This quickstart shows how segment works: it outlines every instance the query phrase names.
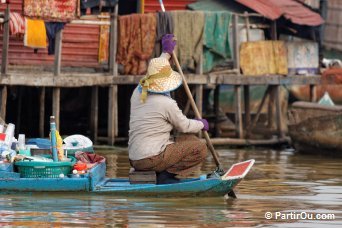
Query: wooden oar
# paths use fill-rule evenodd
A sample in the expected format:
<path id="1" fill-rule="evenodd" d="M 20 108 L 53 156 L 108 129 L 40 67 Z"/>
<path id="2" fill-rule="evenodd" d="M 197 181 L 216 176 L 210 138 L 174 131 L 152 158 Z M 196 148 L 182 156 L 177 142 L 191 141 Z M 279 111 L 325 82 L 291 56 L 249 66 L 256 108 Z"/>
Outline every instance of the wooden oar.
<path id="1" fill-rule="evenodd" d="M 199 112 L 195 102 L 193 98 L 190 90 L 183 72 L 176 55 L 174 51 L 173 50 L 172 56 L 177 67 L 178 71 L 182 77 L 183 84 L 184 88 L 189 100 L 190 100 L 191 106 L 195 113 L 195 117 L 199 119 L 201 119 L 201 116 Z M 211 142 L 209 135 L 207 131 L 203 131 L 205 139 L 207 143 L 209 150 L 210 150 L 216 164 L 217 168 L 217 172 L 221 174 L 223 171 L 221 164 L 219 160 L 218 155 L 215 150 Z M 163 12 L 165 12 L 165 10 L 164 5 L 162 0 L 159 0 L 160 5 Z"/>

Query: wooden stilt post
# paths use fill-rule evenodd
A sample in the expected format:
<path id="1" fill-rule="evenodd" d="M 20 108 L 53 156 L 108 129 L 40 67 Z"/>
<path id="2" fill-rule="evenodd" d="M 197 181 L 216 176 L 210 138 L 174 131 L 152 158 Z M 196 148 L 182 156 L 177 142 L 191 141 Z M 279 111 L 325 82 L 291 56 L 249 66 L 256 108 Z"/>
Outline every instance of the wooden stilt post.
<path id="1" fill-rule="evenodd" d="M 248 12 L 243 13 L 245 14 L 245 19 L 246 31 L 246 35 L 247 41 L 250 41 L 250 26 Z"/>
<path id="2" fill-rule="evenodd" d="M 108 106 L 108 144 L 110 145 L 114 145 L 115 141 L 115 137 L 116 133 L 115 130 L 117 123 L 117 101 L 116 103 L 117 97 L 117 86 L 110 86 L 109 89 L 108 99 L 109 103 L 108 101 L 109 108 Z"/>
<path id="3" fill-rule="evenodd" d="M 4 22 L 3 40 L 2 51 L 2 55 L 1 72 L 1 76 L 5 75 L 7 74 L 8 64 L 8 58 L 9 38 L 9 21 L 10 7 L 8 3 L 5 11 Z M 6 121 L 6 117 L 7 97 L 7 86 L 2 86 L 1 89 L 1 104 L 0 117 L 5 121 Z"/>
<path id="4" fill-rule="evenodd" d="M 251 132 L 253 128 L 257 122 L 259 118 L 260 114 L 265 103 L 266 99 L 269 94 L 270 90 L 270 86 L 268 86 L 263 97 L 259 106 L 256 114 L 252 121 L 252 122 L 247 128 L 247 134 L 248 136 Z"/>
<path id="5" fill-rule="evenodd" d="M 273 22 L 272 20 L 271 29 L 271 36 L 272 40 L 277 40 L 277 24 L 275 19 Z"/>
<path id="6" fill-rule="evenodd" d="M 250 94 L 249 85 L 244 85 L 244 106 L 245 116 L 244 114 L 245 120 L 245 127 L 247 128 L 249 125 L 251 120 L 250 109 Z M 248 12 L 245 12 L 245 17 L 246 35 L 247 41 L 250 41 L 250 25 Z M 245 135 L 248 137 L 248 134 Z"/>
<path id="7" fill-rule="evenodd" d="M 268 114 L 268 127 L 270 128 L 274 128 L 275 125 L 274 120 L 274 115 L 275 99 L 275 89 L 273 85 L 269 87 L 271 88 L 270 91 L 269 97 Z"/>
<path id="8" fill-rule="evenodd" d="M 197 107 L 200 114 L 202 117 L 203 107 L 202 109 L 203 105 L 203 85 L 196 85 L 196 101 L 195 99 Z M 202 137 L 202 132 L 199 132 L 198 136 L 201 137 Z"/>
<path id="9" fill-rule="evenodd" d="M 276 86 L 271 86 L 270 94 L 269 97 L 268 116 L 268 127 L 270 128 L 274 128 L 275 126 L 274 116 L 276 97 L 276 90 L 277 90 Z M 272 40 L 277 40 L 277 24 L 275 19 L 271 24 L 271 36 Z"/>
<path id="10" fill-rule="evenodd" d="M 7 86 L 3 86 L 1 89 L 1 107 L 0 116 L 5 122 L 6 120 L 6 114 L 7 98 Z"/>
<path id="11" fill-rule="evenodd" d="M 56 77 L 60 75 L 61 71 L 61 66 L 62 48 L 62 44 L 63 30 L 59 30 L 61 31 L 57 32 L 55 42 L 55 50 L 54 69 L 54 76 Z M 60 88 L 53 88 L 53 97 L 52 112 L 55 117 L 56 124 L 56 128 L 59 129 L 61 128 L 59 127 L 60 121 Z"/>
<path id="12" fill-rule="evenodd" d="M 91 111 L 90 124 L 91 132 L 92 132 L 91 136 L 94 144 L 98 143 L 97 142 L 98 132 L 98 103 L 99 105 L 98 98 L 98 92 L 99 88 L 96 86 L 95 85 L 92 89 L 91 104 Z"/>
<path id="13" fill-rule="evenodd" d="M 189 99 L 188 99 L 184 109 L 183 112 L 184 115 L 187 115 L 190 110 L 191 103 Z M 191 91 L 192 96 L 194 97 L 196 92 L 195 88 L 194 90 L 193 88 Z"/>
<path id="14" fill-rule="evenodd" d="M 40 90 L 40 95 L 39 100 L 40 104 L 39 119 L 39 134 L 42 139 L 44 136 L 44 130 L 45 110 L 45 87 L 42 87 Z"/>
<path id="15" fill-rule="evenodd" d="M 216 85 L 214 92 L 214 106 L 215 122 L 215 137 L 220 137 L 220 132 L 218 123 L 219 109 L 219 97 L 220 89 L 220 85 Z"/>
<path id="16" fill-rule="evenodd" d="M 250 94 L 249 85 L 244 85 L 244 102 L 245 118 L 245 125 L 246 129 L 250 124 L 251 120 L 250 101 Z"/>
<path id="17" fill-rule="evenodd" d="M 6 75 L 7 74 L 8 64 L 8 58 L 9 40 L 9 21 L 10 15 L 9 17 L 10 11 L 10 7 L 8 3 L 5 11 L 4 22 L 3 40 L 2 51 L 2 58 L 1 69 L 1 73 L 2 75 Z"/>
<path id="18" fill-rule="evenodd" d="M 113 145 L 115 141 L 115 136 L 119 135 L 118 134 L 118 99 L 117 101 L 118 86 L 116 85 L 109 86 L 108 95 L 108 144 Z M 117 3 L 114 10 L 114 14 L 111 15 L 110 39 L 110 55 L 109 60 L 110 76 L 118 76 L 118 67 L 116 62 L 117 44 L 117 27 L 118 7 Z"/>
<path id="19" fill-rule="evenodd" d="M 276 112 L 276 116 L 277 130 L 280 138 L 284 138 L 285 136 L 282 125 L 283 123 L 281 109 L 280 93 L 280 89 L 279 85 L 276 85 L 275 88 L 275 98 Z"/>
<path id="20" fill-rule="evenodd" d="M 239 16 L 236 14 L 234 14 L 233 17 L 233 45 L 234 63 L 234 68 L 239 70 L 237 71 L 240 72 L 240 68 L 239 53 L 239 33 L 238 20 Z"/>
<path id="21" fill-rule="evenodd" d="M 237 137 L 242 138 L 243 138 L 242 116 L 241 101 L 241 85 L 237 85 L 234 87 L 235 99 L 235 123 L 236 127 Z M 239 16 L 235 13 L 233 16 L 233 42 L 234 62 L 234 68 L 237 69 L 239 74 L 240 74 L 240 68 L 239 51 L 239 47 L 240 43 L 239 34 L 240 31 L 238 25 Z"/>
<path id="22" fill-rule="evenodd" d="M 201 116 L 202 116 L 203 110 L 203 85 L 201 84 L 195 86 L 196 94 L 196 100 L 195 100 L 198 111 L 200 115 Z M 202 75 L 203 73 L 203 62 L 202 64 L 203 59 L 203 55 L 200 56 L 199 64 L 197 66 L 196 73 Z M 202 132 L 200 131 L 198 135 L 201 139 L 202 135 Z"/>
<path id="23" fill-rule="evenodd" d="M 236 108 L 235 113 L 235 121 L 237 133 L 237 137 L 242 138 L 243 138 L 243 134 L 242 119 L 242 112 L 241 95 L 241 85 L 237 85 L 234 87 L 235 97 L 235 104 Z"/>

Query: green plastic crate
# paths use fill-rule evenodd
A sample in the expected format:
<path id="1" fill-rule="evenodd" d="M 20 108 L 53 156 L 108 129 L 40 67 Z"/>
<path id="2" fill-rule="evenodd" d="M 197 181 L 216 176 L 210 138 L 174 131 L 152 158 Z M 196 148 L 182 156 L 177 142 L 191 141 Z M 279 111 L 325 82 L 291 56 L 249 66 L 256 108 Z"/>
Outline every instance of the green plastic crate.
<path id="1" fill-rule="evenodd" d="M 68 157 L 72 159 L 70 160 L 72 161 L 54 162 L 47 162 L 27 161 L 23 161 L 15 162 L 15 165 L 17 168 L 21 178 L 59 178 L 60 174 L 64 174 L 65 177 L 69 174 L 71 173 L 74 163 L 75 165 L 76 159 L 73 157 Z"/>

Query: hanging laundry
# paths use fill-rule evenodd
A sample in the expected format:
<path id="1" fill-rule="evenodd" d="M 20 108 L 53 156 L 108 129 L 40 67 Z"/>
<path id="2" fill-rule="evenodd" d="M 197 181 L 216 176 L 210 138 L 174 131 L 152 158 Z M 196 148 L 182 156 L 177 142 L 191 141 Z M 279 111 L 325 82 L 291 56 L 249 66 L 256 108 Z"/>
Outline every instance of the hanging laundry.
<path id="1" fill-rule="evenodd" d="M 155 53 L 155 57 L 159 57 L 161 53 L 161 40 L 163 35 L 168 34 L 173 34 L 174 30 L 173 21 L 170 12 L 158 12 L 157 15 L 157 27 L 156 42 L 154 51 Z"/>
<path id="2" fill-rule="evenodd" d="M 75 19 L 80 16 L 79 4 L 79 0 L 38 0 L 40 1 L 34 0 L 23 0 L 23 12 L 24 16 L 30 17 L 37 18 L 47 21 L 62 22 L 67 22 Z"/>
<path id="3" fill-rule="evenodd" d="M 65 23 L 61 22 L 45 22 L 46 32 L 46 33 L 48 40 L 48 53 L 49 55 L 53 55 L 55 51 L 55 39 L 56 35 L 60 30 L 64 29 Z"/>
<path id="4" fill-rule="evenodd" d="M 219 12 L 205 12 L 204 40 L 203 45 L 204 45 L 203 50 L 203 72 L 209 72 L 213 67 L 231 57 L 231 52 L 229 42 L 229 26 L 231 18 L 231 13 L 226 11 Z"/>
<path id="5" fill-rule="evenodd" d="M 100 28 L 99 44 L 98 55 L 98 59 L 100 64 L 108 63 L 109 55 L 109 47 L 110 29 L 110 25 L 101 25 Z M 108 16 L 109 18 L 110 14 L 108 13 L 101 13 L 101 16 Z M 107 19 L 102 18 L 101 21 L 106 21 Z"/>
<path id="6" fill-rule="evenodd" d="M 141 75 L 146 73 L 147 67 L 147 62 L 152 55 L 155 43 L 156 35 L 156 15 L 151 13 L 152 14 L 135 14 L 120 16 L 118 22 L 119 27 L 118 38 L 118 46 L 117 61 L 124 66 L 124 74 L 128 74 Z"/>
<path id="7" fill-rule="evenodd" d="M 27 18 L 26 19 L 26 24 L 25 28 L 26 28 L 24 39 L 24 45 L 28 47 L 35 48 L 46 48 L 47 46 L 47 39 L 45 25 L 43 20 L 34 20 Z"/>
<path id="8" fill-rule="evenodd" d="M 10 15 L 9 28 L 10 26 L 10 35 L 24 35 L 25 33 L 25 18 L 18 13 L 14 12 L 11 12 Z"/>
<path id="9" fill-rule="evenodd" d="M 185 11 L 172 11 L 171 13 L 174 25 L 174 34 L 177 40 L 176 52 L 178 57 L 179 62 L 182 68 L 187 68 L 195 71 L 196 66 L 200 63 L 200 59 L 202 54 L 203 44 L 203 34 L 205 17 L 203 12 Z"/>
<path id="10" fill-rule="evenodd" d="M 288 74 L 287 53 L 286 46 L 284 41 L 269 41 L 263 41 L 245 42 L 241 43 L 240 48 L 240 64 L 243 74 L 252 76 L 259 75 L 268 75 L 277 74 L 286 75 Z"/>

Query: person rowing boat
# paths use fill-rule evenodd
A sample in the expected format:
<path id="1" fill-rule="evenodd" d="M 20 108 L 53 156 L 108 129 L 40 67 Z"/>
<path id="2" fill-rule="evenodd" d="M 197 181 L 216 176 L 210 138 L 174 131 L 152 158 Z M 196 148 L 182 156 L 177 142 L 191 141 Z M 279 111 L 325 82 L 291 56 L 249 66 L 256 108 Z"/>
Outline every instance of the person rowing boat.
<path id="1" fill-rule="evenodd" d="M 157 175 L 157 184 L 164 184 L 177 183 L 180 181 L 174 176 L 179 175 L 187 175 L 193 171 L 205 160 L 207 153 L 207 146 L 194 135 L 203 129 L 207 131 L 209 127 L 207 120 L 203 119 L 188 119 L 179 108 L 176 101 L 170 97 L 170 92 L 176 90 L 182 83 L 182 76 L 177 72 L 172 70 L 169 60 L 176 44 L 173 34 L 165 34 L 162 39 L 162 53 L 160 57 L 152 59 L 149 64 L 146 76 L 142 78 L 131 97 L 128 150 L 130 163 L 133 168 L 138 171 L 156 171 Z M 174 128 L 183 134 L 178 136 L 175 140 L 170 140 L 171 132 Z"/>

